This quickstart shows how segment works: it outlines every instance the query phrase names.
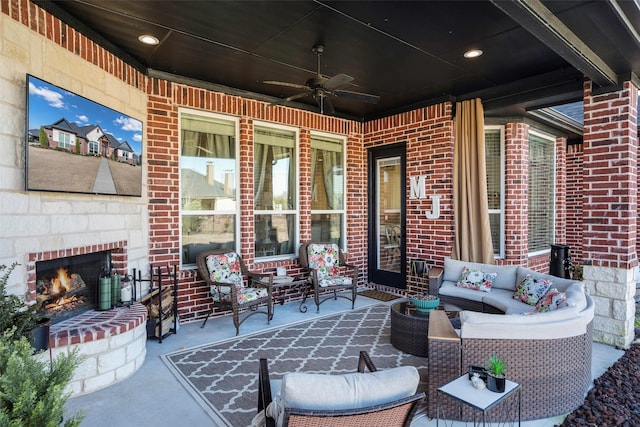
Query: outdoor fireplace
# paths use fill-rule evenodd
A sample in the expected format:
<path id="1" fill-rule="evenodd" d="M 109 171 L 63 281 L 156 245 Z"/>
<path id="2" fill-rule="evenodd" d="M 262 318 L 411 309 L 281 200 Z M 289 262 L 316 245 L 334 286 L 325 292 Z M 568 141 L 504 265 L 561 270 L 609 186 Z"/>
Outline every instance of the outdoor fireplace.
<path id="1" fill-rule="evenodd" d="M 111 266 L 111 251 L 96 252 L 47 260 L 36 262 L 36 302 L 39 307 L 40 313 L 50 318 L 52 323 L 56 323 L 97 307 L 98 303 L 98 286 L 100 274 Z"/>
<path id="2" fill-rule="evenodd" d="M 112 309 L 99 310 L 99 277 L 106 265 L 112 267 L 112 273 L 126 274 L 128 266 L 128 241 L 121 240 L 111 242 L 29 253 L 27 265 L 27 290 L 30 302 L 47 302 L 53 324 L 50 329 L 49 352 L 39 354 L 45 361 L 81 348 L 83 359 L 69 385 L 72 396 L 90 393 L 127 378 L 142 366 L 146 355 L 146 328 L 147 308 L 135 300 L 131 305 L 122 305 Z M 62 296 L 73 298 L 72 302 L 66 301 Z"/>

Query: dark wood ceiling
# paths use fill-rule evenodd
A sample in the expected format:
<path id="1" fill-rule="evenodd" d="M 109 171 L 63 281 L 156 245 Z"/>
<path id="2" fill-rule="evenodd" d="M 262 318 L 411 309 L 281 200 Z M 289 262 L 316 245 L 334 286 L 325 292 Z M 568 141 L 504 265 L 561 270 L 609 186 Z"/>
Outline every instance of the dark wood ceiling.
<path id="1" fill-rule="evenodd" d="M 321 60 L 321 72 L 326 78 L 342 73 L 354 77 L 345 90 L 378 95 L 381 100 L 375 104 L 333 96 L 329 97 L 338 116 L 359 120 L 369 120 L 448 99 L 459 100 L 482 97 L 488 116 L 523 115 L 529 110 L 581 100 L 583 76 L 587 76 L 605 90 L 640 74 L 640 10 L 637 1 L 615 0 L 579 1 L 481 1 L 180 1 L 64 0 L 66 1 L 33 1 L 147 74 L 274 102 L 299 93 L 300 89 L 263 83 L 271 80 L 302 84 L 316 75 L 316 57 L 311 48 L 319 43 L 326 47 Z M 317 110 L 316 102 L 310 95 L 288 103 L 298 108 Z M 137 39 L 140 34 L 152 34 L 161 41 L 156 47 L 141 44 Z M 481 49 L 485 54 L 475 59 L 465 59 L 462 53 L 471 48 Z"/>

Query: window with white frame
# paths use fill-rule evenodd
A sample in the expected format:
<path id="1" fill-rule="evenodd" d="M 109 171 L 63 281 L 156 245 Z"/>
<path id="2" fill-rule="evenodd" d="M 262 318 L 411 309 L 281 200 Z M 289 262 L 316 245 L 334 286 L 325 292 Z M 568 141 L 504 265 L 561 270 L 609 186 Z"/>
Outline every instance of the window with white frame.
<path id="1" fill-rule="evenodd" d="M 69 149 L 71 145 L 72 141 L 72 135 L 68 133 L 60 131 L 57 131 L 55 140 L 58 142 L 58 147 L 66 149 Z"/>
<path id="2" fill-rule="evenodd" d="M 547 250 L 554 241 L 555 196 L 554 192 L 555 184 L 555 139 L 537 132 L 529 130 L 529 151 L 528 210 L 528 252 L 532 253 Z"/>
<path id="3" fill-rule="evenodd" d="M 311 219 L 312 241 L 321 242 L 334 242 L 344 249 L 345 203 L 345 159 L 344 140 L 332 137 L 311 134 Z"/>
<path id="4" fill-rule="evenodd" d="M 99 153 L 99 143 L 96 141 L 89 141 L 89 154 L 93 154 L 95 155 Z"/>
<path id="5" fill-rule="evenodd" d="M 494 255 L 501 258 L 504 257 L 504 167 L 504 126 L 485 126 L 485 157 L 487 180 L 487 189 L 489 216 Z"/>
<path id="6" fill-rule="evenodd" d="M 285 256 L 294 255 L 298 220 L 297 179 L 297 153 L 296 148 L 297 132 L 293 130 L 259 125 L 254 125 L 254 197 L 255 257 L 259 258 L 283 255 Z"/>
<path id="7" fill-rule="evenodd" d="M 238 211 L 236 177 L 237 165 L 236 120 L 196 111 L 180 111 L 180 171 L 181 229 L 182 265 L 194 265 L 198 254 L 206 249 L 225 248 L 235 250 L 236 244 Z"/>

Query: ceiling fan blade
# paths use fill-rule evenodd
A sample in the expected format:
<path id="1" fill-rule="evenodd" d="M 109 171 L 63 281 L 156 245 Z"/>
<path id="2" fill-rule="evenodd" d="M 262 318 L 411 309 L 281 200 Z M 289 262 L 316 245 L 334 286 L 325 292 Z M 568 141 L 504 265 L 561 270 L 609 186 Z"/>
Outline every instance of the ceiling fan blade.
<path id="1" fill-rule="evenodd" d="M 314 96 L 313 96 L 317 103 L 320 108 L 321 115 L 322 114 L 330 114 L 330 115 L 335 113 L 335 109 L 330 101 L 328 95 L 327 97 L 324 93 L 322 94 L 314 94 Z"/>
<path id="2" fill-rule="evenodd" d="M 352 99 L 369 103 L 374 104 L 380 101 L 380 96 L 369 94 L 356 92 L 343 90 L 336 90 L 332 93 L 339 97 Z"/>
<path id="3" fill-rule="evenodd" d="M 306 93 L 301 93 L 294 95 L 288 97 L 283 100 L 283 102 L 286 102 L 295 100 L 309 95 L 309 93 L 305 92 Z"/>
<path id="4" fill-rule="evenodd" d="M 311 95 L 307 92 L 303 92 L 305 93 L 299 93 L 277 101 L 274 101 L 269 104 L 270 106 L 281 105 L 285 104 L 287 102 L 295 100 L 304 97 Z"/>
<path id="5" fill-rule="evenodd" d="M 354 80 L 353 77 L 349 76 L 345 74 L 338 74 L 326 80 L 322 85 L 322 88 L 329 91 L 332 91 L 344 85 L 349 83 Z"/>
<path id="6" fill-rule="evenodd" d="M 299 84 L 286 82 L 276 81 L 263 81 L 263 83 L 268 84 L 281 86 L 290 87 L 294 88 L 307 90 L 309 89 L 307 86 Z"/>

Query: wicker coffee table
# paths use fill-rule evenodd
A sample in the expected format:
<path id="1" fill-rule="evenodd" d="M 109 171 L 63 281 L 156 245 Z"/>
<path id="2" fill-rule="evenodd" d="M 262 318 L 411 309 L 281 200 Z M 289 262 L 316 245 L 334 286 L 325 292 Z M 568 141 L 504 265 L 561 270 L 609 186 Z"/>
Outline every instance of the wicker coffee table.
<path id="1" fill-rule="evenodd" d="M 418 312 L 409 302 L 401 302 L 391 305 L 390 334 L 391 344 L 400 351 L 421 357 L 427 357 L 428 353 L 428 341 L 427 337 L 428 333 L 429 317 L 428 313 Z M 460 308 L 451 304 L 441 304 L 436 310 L 444 310 L 449 318 L 457 317 Z"/>

